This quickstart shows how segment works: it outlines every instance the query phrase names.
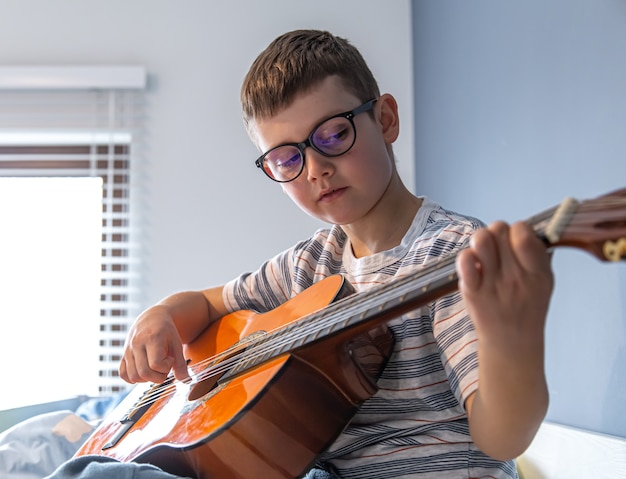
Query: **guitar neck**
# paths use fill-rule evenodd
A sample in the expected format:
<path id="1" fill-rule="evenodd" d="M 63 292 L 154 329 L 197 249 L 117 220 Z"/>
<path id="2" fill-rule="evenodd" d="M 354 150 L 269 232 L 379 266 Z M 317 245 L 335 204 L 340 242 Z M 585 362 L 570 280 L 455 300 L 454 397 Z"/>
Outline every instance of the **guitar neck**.
<path id="1" fill-rule="evenodd" d="M 456 290 L 458 279 L 455 267 L 455 257 L 450 256 L 425 268 L 420 272 L 383 285 L 371 291 L 356 294 L 334 303 L 320 311 L 288 325 L 275 334 L 281 337 L 298 336 L 293 342 L 285 341 L 280 353 L 306 346 L 312 343 L 343 332 L 349 332 L 353 334 L 355 329 L 363 327 L 372 328 L 381 322 L 390 320 Z"/>
<path id="2" fill-rule="evenodd" d="M 277 357 L 340 334 L 354 335 L 374 328 L 378 325 L 424 305 L 456 290 L 459 283 L 455 266 L 458 251 L 427 264 L 417 272 L 385 284 L 372 290 L 347 297 L 274 331 L 269 331 L 251 340 L 246 347 L 247 359 L 239 363 L 231 373 L 236 374 Z M 586 230 L 597 231 L 586 224 L 592 218 L 596 222 L 599 210 L 608 217 L 603 223 L 602 235 L 605 252 L 607 244 L 613 244 L 606 239 L 606 229 L 610 230 L 609 239 L 622 234 L 626 231 L 623 208 L 626 202 L 626 188 L 595 200 L 578 201 L 568 198 L 560 204 L 532 217 L 527 220 L 548 248 L 556 246 L 574 246 L 595 254 L 601 260 L 615 260 L 602 253 L 604 247 Z M 624 239 L 613 255 L 618 260 L 625 255 Z"/>

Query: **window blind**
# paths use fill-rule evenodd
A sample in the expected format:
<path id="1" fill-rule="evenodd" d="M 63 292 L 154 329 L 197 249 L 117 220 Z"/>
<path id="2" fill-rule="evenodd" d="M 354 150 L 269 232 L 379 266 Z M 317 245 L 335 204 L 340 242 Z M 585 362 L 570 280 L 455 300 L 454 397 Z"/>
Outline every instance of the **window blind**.
<path id="1" fill-rule="evenodd" d="M 96 69 L 96 73 L 84 69 L 53 71 L 39 68 L 31 69 L 10 70 L 3 80 L 3 69 L 0 67 L 0 176 L 22 177 L 81 176 L 102 178 L 102 250 L 100 307 L 88 321 L 99 322 L 99 343 L 92 348 L 99 361 L 99 392 L 104 395 L 124 390 L 128 386 L 119 378 L 118 368 L 128 327 L 138 312 L 138 298 L 140 286 L 140 266 L 132 236 L 138 231 L 131 223 L 131 203 L 133 188 L 132 169 L 142 158 L 145 107 L 143 87 L 146 81 L 136 81 L 144 70 L 138 67 L 130 71 L 122 69 L 126 75 L 120 84 L 108 78 L 100 84 L 93 79 L 106 74 L 106 69 Z M 127 81 L 129 72 L 134 81 Z M 20 89 L 21 80 L 26 87 Z M 23 75 L 30 75 L 27 82 Z M 38 80 L 32 76 L 40 75 Z"/>

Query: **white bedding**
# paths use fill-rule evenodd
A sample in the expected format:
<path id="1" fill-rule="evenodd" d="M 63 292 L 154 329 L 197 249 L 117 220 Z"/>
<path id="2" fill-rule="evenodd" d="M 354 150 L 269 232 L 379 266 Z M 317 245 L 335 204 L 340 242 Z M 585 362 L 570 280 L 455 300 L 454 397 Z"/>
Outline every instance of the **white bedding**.
<path id="1" fill-rule="evenodd" d="M 75 411 L 65 410 L 54 411 L 37 415 L 16 424 L 0 434 L 0 478 L 21 479 L 40 479 L 50 474 L 61 464 L 72 457 L 94 430 L 97 423 L 125 396 L 123 394 L 113 397 L 92 399 L 80 405 Z"/>
<path id="2" fill-rule="evenodd" d="M 54 471 L 58 466 L 73 456 L 78 449 L 93 431 L 94 427 L 82 418 L 70 410 L 45 413 L 19 423 L 0 434 L 0 477 L 15 479 L 40 479 Z"/>

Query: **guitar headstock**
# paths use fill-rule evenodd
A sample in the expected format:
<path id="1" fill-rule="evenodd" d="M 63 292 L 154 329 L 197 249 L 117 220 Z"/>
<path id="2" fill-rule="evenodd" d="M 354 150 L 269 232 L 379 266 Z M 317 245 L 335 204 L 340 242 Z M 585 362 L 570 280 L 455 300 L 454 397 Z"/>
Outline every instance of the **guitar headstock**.
<path id="1" fill-rule="evenodd" d="M 549 212 L 549 219 L 544 216 L 542 224 L 537 224 L 537 231 L 544 236 L 551 246 L 566 246 L 584 249 L 603 261 L 615 261 L 626 260 L 626 188 L 624 188 L 596 198 L 579 201 L 567 199 L 558 207 Z"/>

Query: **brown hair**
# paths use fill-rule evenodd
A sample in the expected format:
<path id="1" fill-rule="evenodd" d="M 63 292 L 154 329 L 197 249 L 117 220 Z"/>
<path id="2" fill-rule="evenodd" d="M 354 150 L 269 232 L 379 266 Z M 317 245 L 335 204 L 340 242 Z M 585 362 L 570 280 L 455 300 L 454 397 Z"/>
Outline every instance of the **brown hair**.
<path id="1" fill-rule="evenodd" d="M 345 39 L 335 36 L 328 32 L 316 30 L 296 30 L 282 35 L 275 39 L 254 61 L 244 80 L 241 91 L 241 99 L 244 122 L 249 131 L 249 122 L 255 118 L 268 118 L 289 105 L 297 95 L 312 88 L 331 75 L 338 75 L 347 89 L 363 102 L 380 95 L 376 80 L 359 51 Z"/>

